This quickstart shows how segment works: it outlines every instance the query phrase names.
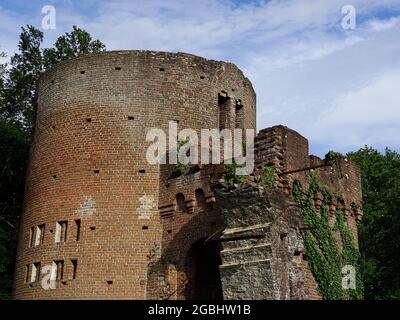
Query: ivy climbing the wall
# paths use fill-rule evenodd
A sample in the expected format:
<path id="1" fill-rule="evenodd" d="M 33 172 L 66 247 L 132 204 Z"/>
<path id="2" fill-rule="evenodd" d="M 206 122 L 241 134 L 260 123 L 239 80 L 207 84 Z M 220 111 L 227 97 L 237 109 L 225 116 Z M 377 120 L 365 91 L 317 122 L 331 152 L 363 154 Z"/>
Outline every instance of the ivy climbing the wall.
<path id="1" fill-rule="evenodd" d="M 231 163 L 224 163 L 225 178 L 227 183 L 229 186 L 233 186 L 235 184 L 242 185 L 245 180 L 245 176 L 243 175 L 238 175 L 236 171 L 236 169 L 245 167 L 244 166 L 244 164 L 238 164 L 238 163 L 234 161 Z"/>
<path id="2" fill-rule="evenodd" d="M 326 187 L 319 184 L 314 175 L 308 175 L 309 186 L 307 191 L 303 192 L 302 187 L 299 181 L 294 181 L 292 191 L 293 197 L 296 203 L 302 207 L 304 218 L 304 222 L 306 229 L 304 233 L 304 244 L 310 268 L 318 284 L 319 291 L 323 299 L 328 300 L 363 299 L 363 286 L 360 268 L 360 255 L 358 249 L 356 248 L 352 234 L 345 222 L 344 215 L 343 202 L 336 193 L 329 191 Z M 344 266 L 351 266 L 355 268 L 355 289 L 350 289 L 343 288 L 342 283 L 343 276 L 342 271 Z M 334 226 L 329 225 L 329 205 L 335 197 L 338 203 L 336 214 L 336 222 Z M 315 207 L 314 197 L 317 192 L 321 193 L 323 198 L 321 206 L 319 210 Z M 334 239 L 334 232 L 339 232 L 342 244 L 342 251 Z"/>
<path id="3" fill-rule="evenodd" d="M 259 176 L 259 181 L 262 186 L 266 189 L 270 189 L 274 187 L 275 183 L 274 168 L 273 166 L 265 166 Z"/>

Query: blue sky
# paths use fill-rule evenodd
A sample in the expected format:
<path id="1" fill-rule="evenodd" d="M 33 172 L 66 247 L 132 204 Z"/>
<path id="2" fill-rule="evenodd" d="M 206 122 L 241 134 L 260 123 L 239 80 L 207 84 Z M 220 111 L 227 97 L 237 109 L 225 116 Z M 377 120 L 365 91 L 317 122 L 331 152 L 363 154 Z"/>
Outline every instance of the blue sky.
<path id="1" fill-rule="evenodd" d="M 18 0 L 8 1 L 0 0 L 0 47 L 10 55 L 16 50 L 21 25 L 32 24 L 41 28 L 42 10 L 43 5 L 54 5 L 57 11 L 57 30 L 43 30 L 45 35 L 45 46 L 50 46 L 60 34 L 71 30 L 73 24 L 80 26 L 104 42 L 109 50 L 128 49 L 145 49 L 188 52 L 213 59 L 230 61 L 239 66 L 252 81 L 257 93 L 257 123 L 258 129 L 277 124 L 284 124 L 298 131 L 309 139 L 311 152 L 320 156 L 331 150 L 345 152 L 369 145 L 382 150 L 386 146 L 399 150 L 400 134 L 400 0 L 273 0 L 269 1 L 221 0 L 124 0 L 104 1 L 86 0 L 32 1 Z M 340 26 L 343 15 L 341 10 L 344 5 L 353 5 L 356 9 L 357 24 L 355 30 L 345 30 Z"/>

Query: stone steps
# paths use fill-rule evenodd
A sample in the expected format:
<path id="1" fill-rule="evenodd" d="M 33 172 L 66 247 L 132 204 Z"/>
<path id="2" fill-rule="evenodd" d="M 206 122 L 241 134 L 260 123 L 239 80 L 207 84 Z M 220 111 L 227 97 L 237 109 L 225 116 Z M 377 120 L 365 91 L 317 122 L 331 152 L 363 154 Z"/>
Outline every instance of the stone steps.
<path id="1" fill-rule="evenodd" d="M 250 263 L 265 260 L 269 260 L 272 254 L 271 249 L 271 243 L 266 243 L 268 244 L 263 244 L 251 246 L 248 246 L 223 250 L 220 252 L 222 261 L 222 265 L 225 266 L 237 264 Z"/>

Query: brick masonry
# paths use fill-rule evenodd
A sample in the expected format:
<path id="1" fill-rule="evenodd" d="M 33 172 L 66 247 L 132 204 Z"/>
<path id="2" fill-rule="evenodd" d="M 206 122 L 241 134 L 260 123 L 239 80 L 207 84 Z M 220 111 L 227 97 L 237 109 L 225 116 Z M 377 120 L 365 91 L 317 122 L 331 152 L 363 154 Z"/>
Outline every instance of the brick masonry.
<path id="1" fill-rule="evenodd" d="M 34 139 L 27 176 L 24 210 L 19 238 L 14 293 L 15 299 L 193 299 L 199 296 L 197 277 L 199 258 L 194 248 L 202 248 L 204 242 L 211 243 L 218 254 L 209 258 L 220 260 L 215 273 L 225 299 L 318 299 L 316 284 L 306 262 L 302 257 L 302 216 L 290 197 L 292 182 L 296 179 L 307 185 L 304 172 L 286 173 L 300 168 L 321 165 L 315 172 L 322 183 L 344 195 L 347 222 L 356 236 L 361 213 L 351 211 L 351 203 L 361 204 L 359 169 L 345 159 L 340 159 L 335 168 L 322 166 L 326 161 L 308 155 L 308 140 L 282 125 L 261 130 L 256 140 L 256 164 L 259 168 L 268 164 L 275 166 L 276 187 L 266 195 L 259 197 L 259 190 L 250 188 L 247 192 L 237 191 L 235 201 L 227 201 L 232 195 L 214 184 L 224 169 L 218 165 L 189 166 L 183 174 L 177 174 L 175 165 L 149 165 L 146 160 L 146 132 L 152 128 L 168 129 L 169 120 L 177 123 L 178 129 L 191 128 L 198 131 L 209 128 L 256 129 L 256 96 L 251 83 L 236 66 L 230 63 L 208 60 L 188 54 L 145 51 L 119 51 L 86 56 L 61 63 L 41 76 Z M 55 289 L 44 290 L 42 285 L 45 275 L 41 273 L 47 265 L 57 279 Z M 230 241 L 231 236 L 251 239 Z M 261 233 L 267 237 L 252 239 Z M 236 263 L 245 259 L 246 265 Z"/>

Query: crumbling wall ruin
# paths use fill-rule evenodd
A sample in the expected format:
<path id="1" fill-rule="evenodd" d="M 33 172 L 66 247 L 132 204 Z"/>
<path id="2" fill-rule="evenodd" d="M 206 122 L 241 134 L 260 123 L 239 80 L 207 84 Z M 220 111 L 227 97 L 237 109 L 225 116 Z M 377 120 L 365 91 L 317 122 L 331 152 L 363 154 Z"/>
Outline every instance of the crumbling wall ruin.
<path id="1" fill-rule="evenodd" d="M 174 282 L 177 293 L 169 297 L 151 287 L 149 292 L 159 292 L 151 298 L 164 298 L 191 299 L 190 290 L 195 289 L 191 281 L 196 273 L 196 267 L 186 270 L 183 252 L 187 252 L 195 239 L 201 239 L 205 244 L 218 243 L 220 250 L 220 258 L 219 275 L 224 299 L 322 299 L 316 280 L 311 271 L 304 242 L 305 225 L 302 207 L 295 201 L 292 194 L 294 180 L 307 187 L 309 173 L 316 177 L 320 184 L 341 195 L 344 205 L 346 223 L 355 240 L 357 239 L 357 225 L 362 217 L 361 204 L 360 179 L 358 168 L 342 156 L 328 155 L 324 160 L 308 155 L 308 141 L 296 132 L 282 125 L 262 130 L 257 137 L 255 152 L 256 170 L 252 175 L 247 177 L 243 183 L 230 185 L 225 181 L 223 167 L 201 167 L 197 179 L 184 176 L 169 180 L 171 190 L 188 190 L 191 194 L 201 181 L 210 207 L 201 209 L 197 199 L 187 200 L 188 207 L 199 213 L 189 219 L 180 227 L 182 238 L 177 242 L 164 242 L 168 245 L 162 250 L 160 258 L 152 270 L 162 279 L 167 274 L 169 288 Z M 260 179 L 265 167 L 272 167 L 273 185 L 268 186 Z M 170 276 L 171 251 L 175 257 L 178 272 L 185 276 Z M 335 221 L 337 204 L 333 201 L 329 206 L 331 223 Z M 317 209 L 321 206 L 321 194 L 316 194 L 314 199 Z M 210 228 L 209 219 L 217 219 L 218 223 Z M 340 248 L 341 241 L 340 235 L 336 233 L 335 238 Z M 164 215 L 165 207 L 160 212 Z"/>

